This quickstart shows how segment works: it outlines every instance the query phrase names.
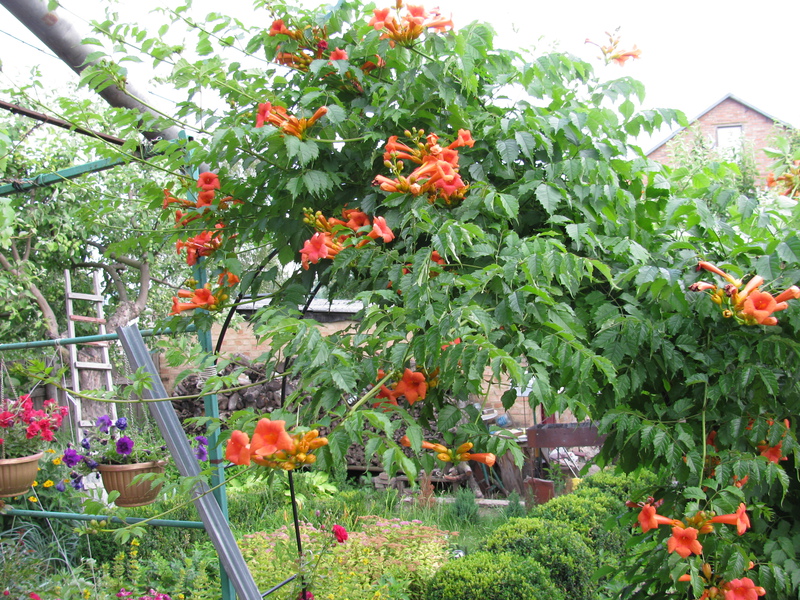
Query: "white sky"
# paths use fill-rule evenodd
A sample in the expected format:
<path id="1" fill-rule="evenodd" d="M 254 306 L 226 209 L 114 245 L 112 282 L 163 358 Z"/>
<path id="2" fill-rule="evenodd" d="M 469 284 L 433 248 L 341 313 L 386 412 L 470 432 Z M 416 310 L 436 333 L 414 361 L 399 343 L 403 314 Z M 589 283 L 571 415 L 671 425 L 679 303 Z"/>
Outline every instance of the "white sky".
<path id="1" fill-rule="evenodd" d="M 647 94 L 644 108 L 665 107 L 681 109 L 691 119 L 730 92 L 779 120 L 800 126 L 799 84 L 796 73 L 797 39 L 792 29 L 800 20 L 800 0 L 762 0 L 753 3 L 742 0 L 674 0 L 665 3 L 648 0 L 563 0 L 559 2 L 528 0 L 440 0 L 425 3 L 429 8 L 437 3 L 444 14 L 452 14 L 456 27 L 477 20 L 490 22 L 499 35 L 496 45 L 509 48 L 534 47 L 545 50 L 554 46 L 591 61 L 610 78 L 627 74 L 645 83 Z M 41 48 L 42 44 L 0 6 L 0 58 L 6 78 L 0 74 L 0 87 L 7 87 L 9 76 L 20 83 L 31 66 L 40 63 L 48 75 L 44 85 L 56 87 L 71 73 L 56 60 L 12 38 L 8 33 Z M 607 40 L 605 33 L 621 26 L 622 48 L 629 49 L 635 44 L 642 50 L 642 58 L 621 68 L 614 65 L 603 67 L 597 59 L 600 50 L 583 42 L 587 37 L 602 44 Z M 250 0 L 195 0 L 198 17 L 211 10 L 226 11 L 247 23 L 253 22 Z M 79 31 L 89 31 L 76 15 L 88 19 L 103 17 L 102 0 L 61 0 L 75 14 L 63 13 Z M 132 20 L 143 19 L 150 7 L 170 4 L 170 0 L 122 0 L 115 9 Z M 270 23 L 266 13 L 260 10 L 256 18 L 267 28 Z M 146 82 L 135 77 L 131 79 L 138 89 L 147 88 Z M 376 0 L 377 7 L 394 5 L 394 0 Z M 326 0 L 303 0 L 306 5 L 321 4 Z M 646 151 L 651 141 L 641 142 Z"/>

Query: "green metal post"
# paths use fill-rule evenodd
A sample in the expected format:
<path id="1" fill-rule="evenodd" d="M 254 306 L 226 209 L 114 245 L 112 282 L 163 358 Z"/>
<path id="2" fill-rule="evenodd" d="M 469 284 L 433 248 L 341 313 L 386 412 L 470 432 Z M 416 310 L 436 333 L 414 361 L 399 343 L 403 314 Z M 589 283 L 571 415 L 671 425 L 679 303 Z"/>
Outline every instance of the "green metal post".
<path id="1" fill-rule="evenodd" d="M 225 477 L 222 454 L 218 446 L 219 436 L 216 431 L 208 435 L 209 460 L 212 470 L 211 485 L 214 489 L 213 494 L 218 503 L 224 518 L 229 521 L 229 516 L 226 489 L 224 485 Z M 220 572 L 221 580 L 222 600 L 235 600 L 235 590 L 232 582 L 221 565 Z M 218 398 L 215 393 L 203 397 L 205 412 L 206 417 L 219 418 Z M 208 281 L 204 264 L 205 258 L 201 256 L 193 268 L 193 278 L 197 281 L 196 286 L 201 289 Z M 199 342 L 203 351 L 211 354 L 214 349 L 210 330 L 198 328 L 197 333 Z M 198 170 L 188 162 L 190 157 L 187 152 L 186 159 L 186 171 L 189 176 L 196 179 L 199 174 Z M 181 140 L 187 139 L 186 133 L 182 131 L 178 134 Z M 186 197 L 190 200 L 194 199 L 195 195 L 191 190 Z"/>
<path id="2" fill-rule="evenodd" d="M 40 174 L 33 178 L 23 180 L 19 182 L 7 184 L 0 186 L 0 196 L 18 193 L 34 188 L 47 186 L 67 180 L 76 178 L 88 173 L 92 173 L 110 169 L 125 162 L 123 159 L 102 159 L 104 160 L 95 161 L 81 165 L 67 168 L 62 170 L 47 174 Z"/>

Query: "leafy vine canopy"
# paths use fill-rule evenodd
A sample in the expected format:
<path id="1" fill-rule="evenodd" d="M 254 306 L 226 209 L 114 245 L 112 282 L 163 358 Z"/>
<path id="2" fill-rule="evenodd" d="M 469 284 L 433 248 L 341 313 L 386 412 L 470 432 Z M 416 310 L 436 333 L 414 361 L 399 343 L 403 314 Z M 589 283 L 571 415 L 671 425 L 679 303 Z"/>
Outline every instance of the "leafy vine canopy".
<path id="1" fill-rule="evenodd" d="M 191 264 L 202 260 L 211 281 L 176 296 L 170 325 L 180 328 L 191 320 L 207 325 L 214 312 L 229 307 L 238 293 L 269 295 L 268 306 L 258 313 L 254 326 L 269 348 L 261 358 L 273 373 L 286 371 L 301 381 L 282 418 L 296 422 L 291 403 L 302 404 L 300 420 L 308 425 L 342 423 L 319 453 L 322 462 L 340 461 L 350 443 L 366 443 L 368 456 L 379 452 L 388 469 L 417 470 L 401 450 L 399 436 L 417 451 L 424 447 L 423 427 L 434 426 L 447 446 L 523 457 L 514 442 L 488 434 L 476 408 L 492 386 L 501 386 L 507 409 L 517 400 L 516 388 L 530 388 L 530 403 L 598 420 L 610 434 L 603 452 L 608 459 L 622 452 L 624 467 L 643 461 L 685 470 L 688 478 L 701 477 L 704 455 L 696 449 L 712 427 L 738 453 L 765 439 L 783 417 L 798 412 L 796 333 L 800 320 L 791 302 L 773 325 L 748 325 L 719 311 L 704 294 L 690 292 L 699 261 L 718 264 L 740 281 L 759 274 L 764 290 L 777 294 L 797 280 L 800 245 L 792 226 L 796 215 L 761 198 L 745 196 L 708 175 L 687 186 L 677 173 L 648 159 L 632 140 L 666 125 L 687 124 L 682 114 L 670 109 L 643 110 L 644 88 L 619 69 L 640 51 L 604 50 L 607 64 L 590 64 L 567 54 L 501 50 L 490 25 L 458 23 L 446 15 L 398 0 L 394 6 L 347 1 L 307 11 L 281 2 L 255 2 L 259 25 L 250 27 L 216 12 L 201 24 L 186 17 L 187 6 L 165 12 L 171 21 L 156 35 L 109 19 L 95 28 L 110 39 L 136 42 L 128 60 L 149 60 L 168 73 L 162 81 L 186 93 L 173 114 L 118 115 L 116 125 L 129 133 L 177 124 L 188 132 L 183 143 L 157 142 L 149 162 L 174 175 L 166 191 L 151 185 L 149 212 L 160 214 L 167 238 Z M 315 294 L 362 303 L 356 326 L 326 337 L 298 310 Z M 91 86 L 113 81 L 124 87 L 124 62 L 98 51 L 82 79 Z M 196 44 L 194 60 L 183 56 L 184 46 L 167 44 L 165 33 L 186 23 Z M 259 265 L 250 256 L 266 248 L 272 261 Z M 366 420 L 382 433 L 364 433 Z M 795 447 L 787 437 L 784 454 Z"/>

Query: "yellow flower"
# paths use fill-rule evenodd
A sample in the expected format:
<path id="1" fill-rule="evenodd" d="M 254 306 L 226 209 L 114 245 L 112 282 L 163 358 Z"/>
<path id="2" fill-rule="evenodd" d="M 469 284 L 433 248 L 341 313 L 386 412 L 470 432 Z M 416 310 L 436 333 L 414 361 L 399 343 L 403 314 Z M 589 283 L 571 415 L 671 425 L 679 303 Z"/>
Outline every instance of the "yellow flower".
<path id="1" fill-rule="evenodd" d="M 57 457 L 52 460 L 52 464 L 56 466 L 60 466 L 62 462 L 62 461 L 61 457 Z"/>
<path id="2" fill-rule="evenodd" d="M 48 488 L 53 486 L 54 485 L 55 485 L 53 481 L 48 479 L 48 480 L 43 483 L 43 487 Z"/>
<path id="3" fill-rule="evenodd" d="M 38 498 L 34 496 L 30 496 L 29 498 L 28 496 L 28 500 L 33 503 L 37 503 L 38 502 Z"/>
<path id="4" fill-rule="evenodd" d="M 38 486 L 38 481 L 33 481 L 32 486 L 34 487 Z"/>
<path id="5" fill-rule="evenodd" d="M 55 453 L 55 450 L 51 448 L 49 448 L 45 450 L 45 452 L 50 453 Z"/>
<path id="6" fill-rule="evenodd" d="M 138 538 L 135 538 L 131 540 L 131 546 L 139 546 L 140 544 Z"/>
<path id="7" fill-rule="evenodd" d="M 89 589 L 88 588 L 84 588 L 82 591 L 82 596 L 84 599 L 85 600 L 89 600 L 91 594 Z"/>

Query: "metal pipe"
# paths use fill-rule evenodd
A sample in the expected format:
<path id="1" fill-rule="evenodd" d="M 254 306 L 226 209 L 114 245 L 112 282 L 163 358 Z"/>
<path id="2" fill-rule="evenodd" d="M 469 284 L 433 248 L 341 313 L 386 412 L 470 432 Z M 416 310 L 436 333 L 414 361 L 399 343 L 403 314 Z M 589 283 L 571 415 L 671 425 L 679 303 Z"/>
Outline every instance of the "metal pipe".
<path id="1" fill-rule="evenodd" d="M 261 596 L 233 535 L 225 515 L 205 482 L 199 482 L 193 489 L 194 503 L 219 556 L 220 562 L 228 576 L 240 600 L 260 600 Z M 192 477 L 200 476 L 200 469 L 197 460 L 180 423 L 171 402 L 166 400 L 148 403 L 150 412 L 156 422 L 170 452 L 171 456 L 181 475 Z M 152 376 L 152 389 L 143 390 L 142 395 L 149 399 L 166 398 L 167 394 L 150 354 L 137 327 L 129 325 L 118 330 L 125 353 L 132 368 L 137 369 L 141 368 Z"/>
<path id="2" fill-rule="evenodd" d="M 124 159 L 119 158 L 117 159 L 104 159 L 68 168 L 51 173 L 41 174 L 31 178 L 26 178 L 7 184 L 0 186 L 0 196 L 16 193 L 20 193 L 33 188 L 44 187 L 59 183 L 82 176 L 85 174 L 98 172 L 110 169 L 126 162 Z"/>
<path id="3" fill-rule="evenodd" d="M 10 508 L 3 514 L 10 516 L 30 517 L 88 521 L 94 520 L 101 521 L 108 521 L 125 525 L 130 525 L 147 521 L 147 524 L 152 526 L 173 527 L 204 529 L 205 525 L 201 522 L 197 521 L 187 521 L 156 519 L 136 518 L 131 517 L 123 519 L 119 517 L 114 516 L 68 513 L 64 512 L 44 511 L 27 510 Z"/>
<path id="4" fill-rule="evenodd" d="M 48 3 L 44 0 L 0 0 L 0 4 L 4 7 L 37 37 L 78 75 L 94 62 L 86 62 L 90 54 L 95 48 L 82 44 L 82 38 L 69 21 L 55 11 L 48 10 Z M 112 106 L 136 110 L 142 113 L 154 114 L 149 107 L 136 98 L 145 97 L 128 83 L 124 83 L 124 91 L 114 84 L 108 85 L 97 93 Z M 177 139 L 179 130 L 173 126 L 159 132 L 144 132 L 145 137 L 153 141 L 159 139 Z"/>
<path id="5" fill-rule="evenodd" d="M 39 340 L 35 341 L 0 344 L 0 352 L 7 350 L 14 350 L 27 349 L 41 347 L 51 347 L 64 346 L 72 344 L 83 344 L 101 341 L 117 340 L 119 337 L 117 333 L 107 333 L 107 334 L 77 337 L 71 338 L 61 338 L 53 340 Z M 184 331 L 177 332 L 173 331 L 169 328 L 159 329 L 150 329 L 139 331 L 143 337 L 147 337 L 159 335 L 169 335 L 177 333 L 190 332 L 194 332 L 196 327 L 190 324 Z"/>

